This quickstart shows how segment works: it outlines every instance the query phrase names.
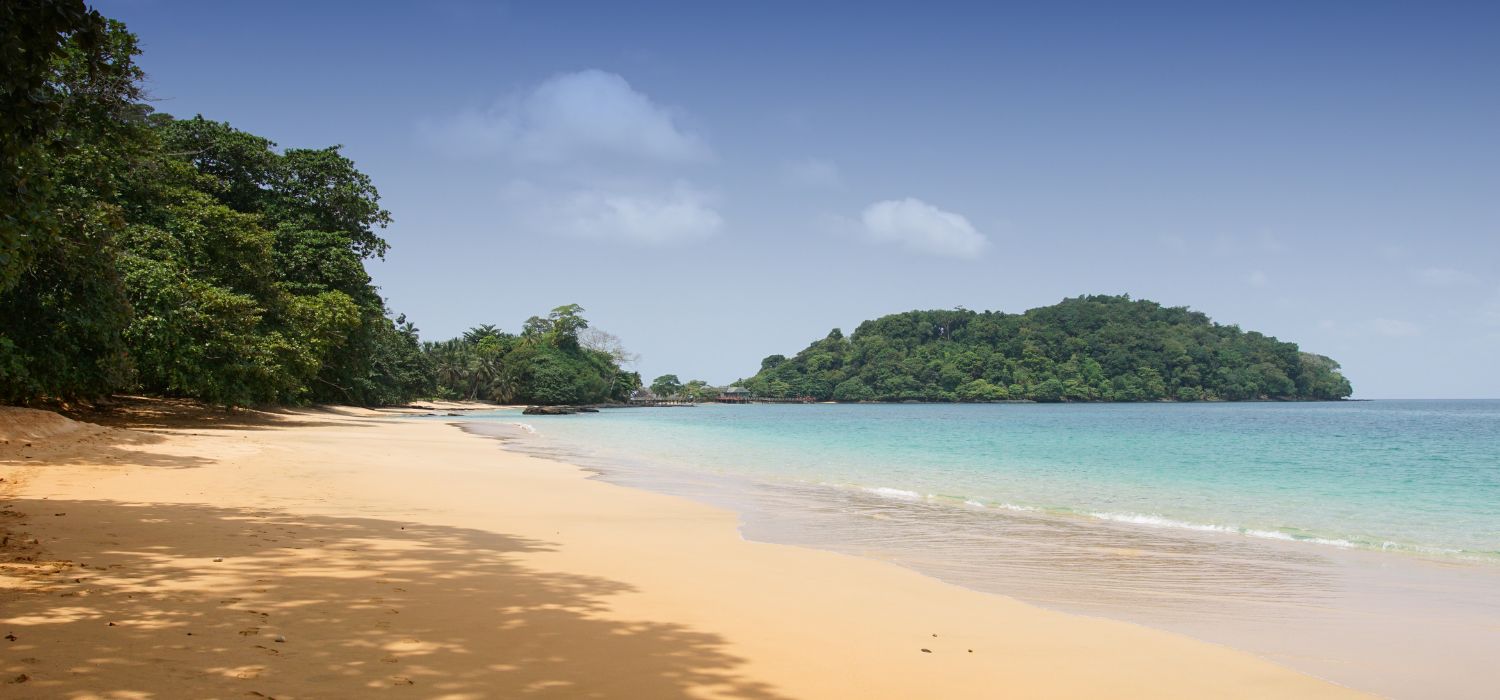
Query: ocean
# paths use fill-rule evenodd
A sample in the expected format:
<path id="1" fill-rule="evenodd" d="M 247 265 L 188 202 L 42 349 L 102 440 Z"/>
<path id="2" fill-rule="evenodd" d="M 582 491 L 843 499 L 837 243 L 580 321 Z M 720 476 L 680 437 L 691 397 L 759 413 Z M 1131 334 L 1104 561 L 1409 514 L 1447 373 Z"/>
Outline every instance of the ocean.
<path id="1" fill-rule="evenodd" d="M 889 560 L 955 583 L 1074 612 L 1120 618 L 1237 646 L 1337 681 L 1398 697 L 1465 697 L 1472 684 L 1453 681 L 1500 651 L 1500 401 L 1372 401 L 1313 403 L 885 405 L 708 405 L 686 408 L 612 409 L 576 416 L 522 416 L 514 411 L 484 412 L 462 419 L 468 429 L 505 439 L 508 447 L 594 469 L 606 480 L 695 498 L 737 511 L 745 537 Z"/>

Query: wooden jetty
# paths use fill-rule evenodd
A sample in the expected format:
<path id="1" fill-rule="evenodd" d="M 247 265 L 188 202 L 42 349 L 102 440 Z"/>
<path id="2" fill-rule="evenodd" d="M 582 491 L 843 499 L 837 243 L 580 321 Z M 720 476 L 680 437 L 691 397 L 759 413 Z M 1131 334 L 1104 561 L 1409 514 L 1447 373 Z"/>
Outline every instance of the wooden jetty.
<path id="1" fill-rule="evenodd" d="M 815 403 L 816 399 L 812 397 L 793 397 L 781 398 L 742 396 L 722 395 L 713 400 L 717 403 L 732 404 L 806 404 Z"/>

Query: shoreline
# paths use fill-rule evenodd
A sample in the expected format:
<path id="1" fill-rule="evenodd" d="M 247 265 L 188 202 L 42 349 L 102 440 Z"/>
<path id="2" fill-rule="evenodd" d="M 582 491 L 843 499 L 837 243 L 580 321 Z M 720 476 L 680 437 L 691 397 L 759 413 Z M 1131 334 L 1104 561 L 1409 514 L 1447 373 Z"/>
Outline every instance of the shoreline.
<path id="1" fill-rule="evenodd" d="M 981 501 L 965 496 L 918 492 L 899 487 L 859 483 L 806 482 L 814 485 L 844 492 L 868 495 L 902 503 L 921 503 L 950 508 L 960 507 L 984 512 L 1033 514 L 1037 517 L 1062 521 L 1125 525 L 1139 528 L 1177 533 L 1193 533 L 1215 537 L 1242 538 L 1269 543 L 1332 549 L 1344 552 L 1368 553 L 1399 557 L 1414 562 L 1437 565 L 1450 564 L 1488 566 L 1500 572 L 1500 553 L 1475 552 L 1421 544 L 1388 541 L 1378 544 L 1315 534 L 1298 536 L 1275 530 L 1230 524 L 1184 520 L 1167 516 L 1135 512 L 1116 512 L 1024 505 L 995 501 Z M 613 462 L 591 463 L 604 458 L 593 456 L 586 460 L 577 455 L 559 454 L 543 449 L 528 449 L 519 445 L 536 432 L 534 426 L 520 422 L 503 425 L 523 431 L 526 435 L 510 436 L 467 427 L 489 424 L 470 415 L 448 423 L 473 434 L 515 445 L 519 453 L 585 469 L 615 484 L 632 485 L 617 478 L 623 473 L 640 469 L 622 470 Z M 673 492 L 639 485 L 631 487 L 665 493 Z M 500 407 L 486 410 L 509 410 L 517 407 Z M 441 417 L 437 413 L 421 417 Z M 738 477 L 755 481 L 753 477 Z"/>
<path id="2" fill-rule="evenodd" d="M 1058 611 L 1137 624 L 1236 649 L 1333 682 L 1394 697 L 1485 698 L 1500 676 L 1475 670 L 1500 649 L 1500 637 L 1486 621 L 1500 620 L 1500 568 L 1491 560 L 1411 551 L 1350 547 L 1215 528 L 1178 528 L 1082 513 L 969 507 L 956 496 L 899 497 L 865 485 L 764 481 L 752 475 L 712 472 L 632 457 L 573 444 L 582 434 L 567 433 L 568 439 L 543 438 L 519 418 L 501 413 L 453 422 L 463 430 L 492 439 L 512 451 L 583 469 L 609 483 L 687 498 L 737 513 L 741 535 L 752 541 L 792 545 L 893 563 L 940 581 Z M 972 532 L 991 532 L 997 520 L 1018 523 L 993 536 L 967 537 Z M 954 531 L 932 526 L 957 520 Z"/>
<path id="3" fill-rule="evenodd" d="M 184 698 L 224 689 L 289 698 L 389 691 L 425 697 L 576 696 L 592 692 L 607 697 L 988 697 L 998 693 L 1034 697 L 1364 697 L 1360 693 L 1277 666 L 1247 653 L 1132 624 L 1066 614 L 951 585 L 891 563 L 744 539 L 734 512 L 590 478 L 588 470 L 515 453 L 440 421 L 393 420 L 394 412 L 333 409 L 288 411 L 213 421 L 159 418 L 133 429 L 72 427 L 31 448 L 0 446 L 8 529 L 38 543 L 5 569 L 5 625 L 18 639 L 7 642 L 3 673 L 27 679 L 6 689 L 12 697 L 101 697 L 129 691 Z"/>

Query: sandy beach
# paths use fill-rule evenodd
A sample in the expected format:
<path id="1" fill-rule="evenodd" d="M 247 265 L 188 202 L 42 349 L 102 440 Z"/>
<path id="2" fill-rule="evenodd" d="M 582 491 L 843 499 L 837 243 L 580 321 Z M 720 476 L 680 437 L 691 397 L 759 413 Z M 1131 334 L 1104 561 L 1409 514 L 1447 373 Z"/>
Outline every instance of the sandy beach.
<path id="1" fill-rule="evenodd" d="M 419 698 L 594 697 L 643 698 L 948 698 L 975 697 L 1330 698 L 1362 695 L 1228 648 L 1125 623 L 1071 615 L 953 586 L 888 563 L 742 539 L 733 513 L 686 500 L 603 483 L 584 470 L 505 451 L 498 442 L 441 422 L 404 420 L 394 413 L 341 408 L 227 413 L 141 400 L 98 417 L 107 427 L 24 409 L 0 409 L 0 525 L 5 533 L 0 599 L 0 695 L 9 698 L 263 698 L 361 697 L 387 693 Z"/>

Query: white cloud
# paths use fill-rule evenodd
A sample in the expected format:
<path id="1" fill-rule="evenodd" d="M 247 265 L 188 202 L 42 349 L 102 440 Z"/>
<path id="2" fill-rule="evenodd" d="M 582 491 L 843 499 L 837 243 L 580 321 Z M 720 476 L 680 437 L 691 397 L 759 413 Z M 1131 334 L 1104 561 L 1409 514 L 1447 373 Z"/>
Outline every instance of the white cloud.
<path id="1" fill-rule="evenodd" d="M 526 92 L 500 100 L 488 110 L 467 110 L 449 119 L 421 126 L 427 136 L 455 155 L 477 156 L 503 154 L 527 162 L 558 163 L 604 155 L 670 162 L 704 161 L 713 155 L 700 137 L 682 128 L 673 113 L 633 88 L 622 76 L 594 69 L 557 75 Z"/>
<path id="2" fill-rule="evenodd" d="M 1259 287 L 1264 287 L 1269 283 L 1269 279 L 1266 273 L 1259 270 L 1254 270 L 1247 276 L 1247 280 L 1252 286 Z"/>
<path id="3" fill-rule="evenodd" d="M 1418 281 L 1426 285 L 1445 288 L 1481 286 L 1482 282 L 1478 277 L 1465 271 L 1449 268 L 1432 267 L 1419 270 L 1414 273 Z"/>
<path id="4" fill-rule="evenodd" d="M 844 185 L 842 175 L 837 165 L 830 161 L 816 158 L 808 158 L 783 164 L 782 171 L 783 181 L 793 186 L 809 189 L 841 189 Z"/>
<path id="5" fill-rule="evenodd" d="M 979 256 L 988 244 L 986 237 L 975 229 L 967 218 L 959 214 L 943 210 L 915 198 L 876 202 L 865 209 L 862 215 L 862 223 L 867 234 L 872 240 L 896 243 L 910 250 L 933 255 L 971 259 Z"/>
<path id="6" fill-rule="evenodd" d="M 1422 330 L 1420 326 L 1410 322 L 1384 318 L 1377 318 L 1370 322 L 1370 327 L 1372 331 L 1378 334 L 1391 337 L 1409 337 L 1419 335 Z"/>
<path id="7" fill-rule="evenodd" d="M 717 234 L 724 226 L 724 219 L 713 207 L 716 197 L 682 182 L 675 183 L 663 190 L 654 191 L 637 188 L 583 188 L 560 193 L 551 193 L 525 182 L 511 184 L 506 193 L 509 203 L 518 208 L 527 225 L 541 232 L 558 233 L 577 237 L 649 245 L 665 245 L 705 238 Z"/>

